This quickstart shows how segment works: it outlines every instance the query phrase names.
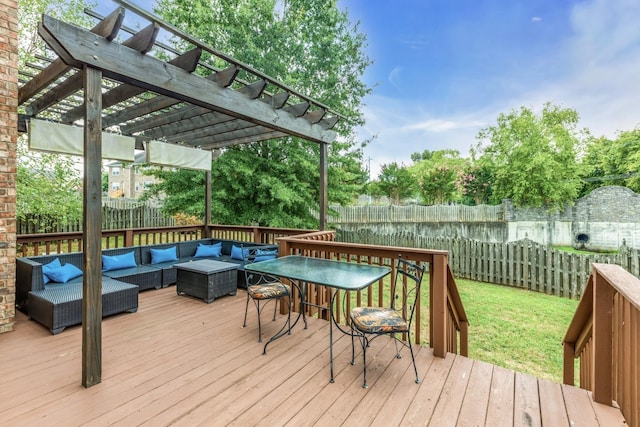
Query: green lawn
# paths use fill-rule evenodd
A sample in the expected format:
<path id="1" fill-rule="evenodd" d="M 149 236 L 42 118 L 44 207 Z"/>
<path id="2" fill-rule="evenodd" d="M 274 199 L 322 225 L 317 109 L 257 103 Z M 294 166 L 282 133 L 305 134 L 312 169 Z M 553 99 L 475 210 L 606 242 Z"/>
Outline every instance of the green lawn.
<path id="1" fill-rule="evenodd" d="M 558 382 L 562 381 L 562 340 L 579 302 L 577 301 L 519 289 L 458 279 L 456 282 L 470 323 L 469 332 L 469 357 Z"/>
<path id="2" fill-rule="evenodd" d="M 469 357 L 557 382 L 562 382 L 563 358 L 562 340 L 577 307 L 578 301 L 515 288 L 460 279 L 455 279 L 469 322 Z M 429 277 L 425 276 L 423 283 L 422 298 L 421 339 L 423 345 L 428 345 L 429 333 L 429 317 L 428 313 L 429 295 Z M 388 277 L 385 281 L 386 295 L 391 281 Z M 377 300 L 377 293 L 374 288 L 374 299 Z M 356 304 L 354 295 L 353 304 Z"/>

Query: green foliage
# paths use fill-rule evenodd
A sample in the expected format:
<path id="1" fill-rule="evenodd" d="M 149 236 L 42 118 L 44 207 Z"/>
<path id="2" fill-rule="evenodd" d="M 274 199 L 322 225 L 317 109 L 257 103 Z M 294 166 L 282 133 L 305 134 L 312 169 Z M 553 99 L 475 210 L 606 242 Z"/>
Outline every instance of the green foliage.
<path id="1" fill-rule="evenodd" d="M 79 171 L 74 164 L 74 159 L 68 156 L 33 152 L 28 151 L 26 138 L 20 138 L 18 142 L 17 155 L 17 180 L 16 184 L 17 202 L 17 217 L 23 219 L 36 214 L 48 222 L 72 222 L 82 218 L 82 184 Z M 34 61 L 35 55 L 44 53 L 44 43 L 37 33 L 38 23 L 43 13 L 78 24 L 87 25 L 91 20 L 83 13 L 84 7 L 93 7 L 96 3 L 80 0 L 21 0 L 18 12 L 19 31 L 19 66 L 21 70 L 27 62 Z"/>
<path id="2" fill-rule="evenodd" d="M 581 172 L 577 158 L 582 153 L 584 137 L 577 131 L 578 115 L 575 110 L 561 108 L 547 103 L 540 114 L 536 114 L 531 110 L 524 107 L 499 116 L 496 125 L 481 130 L 478 135 L 479 164 L 492 170 L 493 180 L 493 196 L 498 199 L 511 198 L 515 206 L 544 206 L 552 210 L 560 210 L 577 197 L 581 184 L 580 178 Z"/>
<path id="3" fill-rule="evenodd" d="M 418 159 L 423 158 L 409 168 L 414 176 L 422 199 L 425 204 L 441 204 L 454 201 L 460 197 L 456 186 L 456 182 L 459 174 L 465 161 L 457 150 L 440 150 L 429 153 L 428 158 L 412 155 L 412 158 Z"/>
<path id="4" fill-rule="evenodd" d="M 605 185 L 616 185 L 625 186 L 636 192 L 640 192 L 640 128 L 632 130 L 620 132 L 617 139 L 609 140 L 603 137 L 591 141 L 587 149 L 587 153 L 582 162 L 582 166 L 585 171 L 585 183 L 581 195 L 586 195 L 595 188 Z"/>
<path id="5" fill-rule="evenodd" d="M 412 197 L 415 193 L 417 183 L 414 177 L 407 167 L 401 166 L 394 162 L 388 164 L 382 165 L 380 174 L 377 183 L 371 187 L 372 191 L 372 195 L 376 196 L 383 195 L 388 196 L 393 204 L 399 204 L 403 198 Z"/>
<path id="6" fill-rule="evenodd" d="M 23 219 L 29 216 L 40 216 L 50 220 L 64 223 L 78 221 L 82 216 L 82 185 L 79 172 L 75 167 L 73 159 L 68 156 L 31 152 L 27 150 L 26 142 L 21 138 L 18 144 L 18 162 L 16 187 L 17 195 L 17 217 Z"/>
<path id="7" fill-rule="evenodd" d="M 364 53 L 365 37 L 356 26 L 349 22 L 346 13 L 339 10 L 335 3 L 322 0 L 292 0 L 285 2 L 270 0 L 160 0 L 155 11 L 177 27 L 292 87 L 298 89 L 330 106 L 350 119 L 342 119 L 335 128 L 340 137 L 328 147 L 328 193 L 330 203 L 347 204 L 362 192 L 367 178 L 362 166 L 362 144 L 355 141 L 354 127 L 362 123 L 361 100 L 370 91 L 360 79 L 370 61 Z M 226 150 L 214 162 L 212 174 L 212 214 L 214 221 L 235 224 L 259 223 L 266 226 L 286 226 L 317 227 L 317 221 L 308 214 L 309 209 L 319 207 L 319 145 L 295 138 L 284 138 L 279 140 L 249 144 Z M 164 189 L 171 210 L 188 212 L 201 206 L 192 198 L 194 189 L 187 193 L 175 193 L 171 185 Z M 186 174 L 185 180 L 189 181 L 189 172 L 179 170 L 178 175 Z"/>
<path id="8" fill-rule="evenodd" d="M 477 205 L 489 203 L 492 198 L 492 188 L 491 184 L 492 178 L 491 171 L 488 167 L 470 162 L 466 162 L 458 174 L 456 185 L 463 199 L 463 202 L 468 205 Z"/>
<path id="9" fill-rule="evenodd" d="M 19 58 L 19 66 L 33 60 L 36 54 L 42 54 L 45 45 L 44 42 L 37 33 L 38 27 L 38 23 L 41 19 L 43 13 L 65 21 L 80 25 L 87 26 L 92 22 L 88 16 L 83 13 L 84 8 L 94 8 L 96 3 L 91 1 L 77 0 L 20 0 L 18 12 Z"/>
<path id="10" fill-rule="evenodd" d="M 201 171 L 187 170 L 175 171 L 169 168 L 150 168 L 144 170 L 144 174 L 153 175 L 160 179 L 159 183 L 150 185 L 141 198 L 143 201 L 156 197 L 160 197 L 165 194 L 173 195 L 164 199 L 162 209 L 163 213 L 169 216 L 180 214 L 192 215 L 200 218 L 204 218 L 205 176 L 205 172 Z"/>

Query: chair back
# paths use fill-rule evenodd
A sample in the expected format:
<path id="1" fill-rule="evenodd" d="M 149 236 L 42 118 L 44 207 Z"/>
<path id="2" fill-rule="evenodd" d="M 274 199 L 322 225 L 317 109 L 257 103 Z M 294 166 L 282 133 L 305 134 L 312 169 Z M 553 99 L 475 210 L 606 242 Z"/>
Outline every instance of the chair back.
<path id="1" fill-rule="evenodd" d="M 407 323 L 410 331 L 414 315 L 417 302 L 420 295 L 422 281 L 426 267 L 406 260 L 398 257 L 392 291 L 393 299 L 391 302 L 391 308 L 400 313 Z"/>

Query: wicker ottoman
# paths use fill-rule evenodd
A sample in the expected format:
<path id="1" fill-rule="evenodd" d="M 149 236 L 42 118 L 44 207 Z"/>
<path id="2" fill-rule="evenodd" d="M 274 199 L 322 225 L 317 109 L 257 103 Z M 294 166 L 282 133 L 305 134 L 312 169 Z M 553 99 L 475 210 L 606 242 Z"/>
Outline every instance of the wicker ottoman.
<path id="1" fill-rule="evenodd" d="M 29 314 L 30 318 L 46 326 L 54 335 L 60 333 L 67 327 L 82 323 L 82 291 L 83 283 L 48 285 L 45 290 L 33 291 L 29 292 L 28 297 Z M 102 276 L 102 313 L 103 317 L 125 312 L 136 312 L 138 308 L 138 286 L 108 278 Z"/>
<path id="2" fill-rule="evenodd" d="M 197 261 L 175 264 L 177 274 L 176 279 L 176 289 L 178 295 L 185 294 L 202 299 L 207 303 L 211 303 L 216 298 L 226 295 L 236 295 L 237 289 L 237 273 L 238 265 L 236 264 L 210 260 L 199 260 Z"/>

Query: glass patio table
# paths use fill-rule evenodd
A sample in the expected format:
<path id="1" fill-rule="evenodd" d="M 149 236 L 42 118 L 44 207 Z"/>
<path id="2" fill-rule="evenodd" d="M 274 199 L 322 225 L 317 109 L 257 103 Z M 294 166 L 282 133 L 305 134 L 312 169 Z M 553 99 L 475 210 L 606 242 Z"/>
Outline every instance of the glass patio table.
<path id="1" fill-rule="evenodd" d="M 319 258 L 291 255 L 257 263 L 245 265 L 246 270 L 278 277 L 290 280 L 296 283 L 296 287 L 301 290 L 301 305 L 308 305 L 317 306 L 306 301 L 306 292 L 308 283 L 325 286 L 331 288 L 331 300 L 328 307 L 323 306 L 319 308 L 328 308 L 330 315 L 330 382 L 334 383 L 333 354 L 333 323 L 337 326 L 340 331 L 345 332 L 337 323 L 333 312 L 334 300 L 337 293 L 333 290 L 354 291 L 361 290 L 391 273 L 390 267 L 344 262 Z M 304 306 L 302 310 L 304 315 Z"/>

